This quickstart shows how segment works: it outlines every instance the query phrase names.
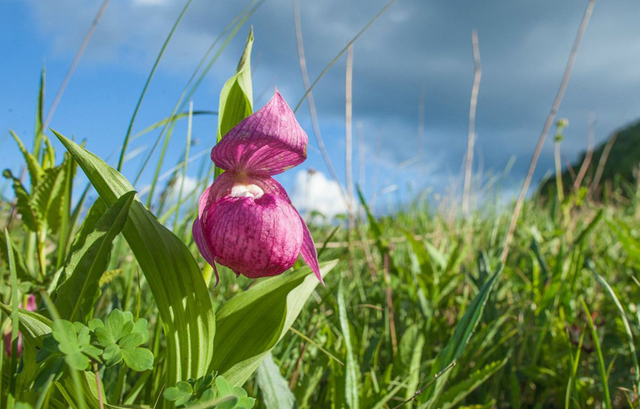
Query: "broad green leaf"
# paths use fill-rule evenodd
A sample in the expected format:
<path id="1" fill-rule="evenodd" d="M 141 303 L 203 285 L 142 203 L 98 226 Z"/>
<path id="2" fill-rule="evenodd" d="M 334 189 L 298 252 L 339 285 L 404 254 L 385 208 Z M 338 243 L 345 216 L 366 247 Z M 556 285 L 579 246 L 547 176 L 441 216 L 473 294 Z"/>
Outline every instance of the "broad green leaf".
<path id="1" fill-rule="evenodd" d="M 215 354 L 210 372 L 217 371 L 231 383 L 238 386 L 243 384 L 254 372 L 266 355 L 286 333 L 298 316 L 308 298 L 317 286 L 318 281 L 307 266 L 259 282 L 248 290 L 231 298 L 217 313 L 217 330 L 215 340 Z M 320 269 L 323 277 L 336 265 L 337 261 L 321 263 Z"/>
<path id="2" fill-rule="evenodd" d="M 501 264 L 496 272 L 484 284 L 476 296 L 467 309 L 461 320 L 457 325 L 451 338 L 443 350 L 437 355 L 432 367 L 431 378 L 448 365 L 459 358 L 462 354 L 482 316 L 485 305 L 492 291 L 494 283 L 501 274 L 503 269 Z M 426 396 L 430 398 L 421 408 L 433 408 L 443 392 L 451 372 L 447 371 L 436 381 L 434 387 L 430 388 Z"/>
<path id="3" fill-rule="evenodd" d="M 122 232 L 134 254 L 146 278 L 157 305 L 164 327 L 166 341 L 167 383 L 172 384 L 182 379 L 197 378 L 206 374 L 213 356 L 215 324 L 214 311 L 208 291 L 200 270 L 193 256 L 181 240 L 158 222 L 156 218 L 136 199 L 131 205 L 127 222 Z M 81 167 L 98 193 L 108 205 L 112 205 L 120 197 L 133 189 L 130 183 L 118 172 L 96 156 L 58 133 L 54 132 Z"/>
<path id="4" fill-rule="evenodd" d="M 346 353 L 345 380 L 345 401 L 349 409 L 359 409 L 359 385 L 360 381 L 358 371 L 358 363 L 355 356 L 351 339 L 351 333 L 350 324 L 347 316 L 343 281 L 341 280 L 339 287 L 337 301 L 339 312 L 340 327 L 345 345 Z"/>
<path id="5" fill-rule="evenodd" d="M 289 387 L 287 382 L 283 377 L 278 366 L 274 361 L 271 353 L 268 353 L 260 365 L 257 370 L 257 383 L 262 396 L 262 401 L 267 409 L 294 409 L 297 407 L 295 398 Z"/>
<path id="6" fill-rule="evenodd" d="M 100 278 L 107 267 L 112 247 L 112 242 L 120 232 L 125 224 L 130 206 L 134 199 L 135 192 L 129 192 L 119 198 L 100 219 L 96 224 L 93 232 L 88 235 L 82 247 L 73 253 L 65 269 L 67 278 L 57 290 L 57 307 L 61 317 L 73 321 L 77 319 L 85 320 L 89 315 L 100 294 L 100 289 L 98 285 Z"/>
<path id="7" fill-rule="evenodd" d="M 494 374 L 503 367 L 508 361 L 509 357 L 507 357 L 501 361 L 492 362 L 481 369 L 475 372 L 465 379 L 453 386 L 449 386 L 444 394 L 441 395 L 440 402 L 437 408 L 444 409 L 451 409 L 455 407 L 467 396 L 490 378 Z"/>
<path id="8" fill-rule="evenodd" d="M 253 100 L 250 57 L 254 39 L 253 34 L 253 30 L 251 28 L 245 48 L 237 67 L 236 72 L 224 85 L 221 91 L 220 96 L 218 114 L 218 119 L 217 142 L 236 125 L 253 112 Z M 216 167 L 215 172 L 216 177 L 223 172 Z"/>

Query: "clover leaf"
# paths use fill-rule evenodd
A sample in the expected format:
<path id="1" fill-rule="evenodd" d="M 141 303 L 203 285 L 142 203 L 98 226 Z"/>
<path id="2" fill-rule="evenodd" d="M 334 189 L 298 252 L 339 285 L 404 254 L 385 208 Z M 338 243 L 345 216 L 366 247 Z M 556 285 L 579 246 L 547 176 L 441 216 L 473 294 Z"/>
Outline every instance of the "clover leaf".
<path id="1" fill-rule="evenodd" d="M 185 381 L 179 381 L 176 386 L 165 389 L 163 395 L 165 399 L 173 402 L 177 406 L 188 407 L 204 403 L 208 403 L 210 408 L 225 409 L 251 409 L 255 404 L 255 399 L 249 398 L 247 393 L 242 387 L 235 387 L 231 384 L 223 377 L 210 374 L 196 380 L 192 379 Z"/>
<path id="2" fill-rule="evenodd" d="M 65 362 L 72 368 L 78 370 L 85 370 L 89 365 L 90 358 L 100 363 L 100 355 L 102 351 L 91 344 L 91 336 L 89 328 L 79 323 L 72 323 L 66 320 L 54 320 L 52 327 L 52 336 L 58 343 L 57 348 L 64 356 Z M 49 341 L 47 348 L 51 349 L 53 346 Z"/>
<path id="3" fill-rule="evenodd" d="M 95 333 L 96 339 L 99 345 L 104 348 L 102 356 L 107 366 L 112 366 L 124 361 L 127 366 L 136 371 L 140 372 L 152 369 L 154 360 L 153 354 L 148 349 L 139 347 L 148 341 L 149 336 L 147 319 L 139 319 L 134 322 L 133 315 L 129 312 L 123 312 L 119 310 L 114 310 L 107 316 L 105 324 L 99 319 L 94 319 L 89 322 L 89 328 Z"/>

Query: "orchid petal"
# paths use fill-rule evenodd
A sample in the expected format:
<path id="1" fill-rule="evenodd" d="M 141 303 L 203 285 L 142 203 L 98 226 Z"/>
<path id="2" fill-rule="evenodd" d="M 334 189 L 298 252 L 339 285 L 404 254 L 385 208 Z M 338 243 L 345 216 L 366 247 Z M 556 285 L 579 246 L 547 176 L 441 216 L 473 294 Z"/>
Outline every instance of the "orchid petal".
<path id="1" fill-rule="evenodd" d="M 218 262 L 228 267 L 238 274 L 253 278 L 277 275 L 292 267 L 300 253 L 303 241 L 303 228 L 297 212 L 285 199 L 272 194 L 265 194 L 259 198 L 247 197 L 225 197 L 217 201 L 208 212 L 204 233 Z"/>
<path id="2" fill-rule="evenodd" d="M 301 249 L 301 255 L 303 259 L 310 267 L 320 282 L 324 285 L 324 283 L 320 271 L 315 244 L 306 224 L 302 217 L 296 209 L 303 229 L 303 243 Z M 276 195 L 284 199 L 289 203 L 292 203 L 285 189 L 274 179 L 270 177 L 256 177 L 252 178 L 252 182 L 261 187 L 265 193 Z"/>
<path id="3" fill-rule="evenodd" d="M 192 233 L 195 242 L 200 252 L 205 259 L 212 267 L 216 278 L 216 282 L 215 286 L 217 287 L 219 280 L 219 276 L 215 264 L 215 260 L 212 251 L 206 238 L 203 234 L 202 229 L 202 224 L 199 217 L 194 222 L 192 229 Z"/>
<path id="4" fill-rule="evenodd" d="M 211 159 L 221 169 L 256 175 L 276 175 L 302 163 L 307 158 L 307 151 L 308 137 L 297 121 L 293 112 L 276 88 L 274 96 L 263 108 L 246 118 L 228 132 L 212 150 Z"/>
<path id="5" fill-rule="evenodd" d="M 314 273 L 317 278 L 323 286 L 325 285 L 322 276 L 320 272 L 317 253 L 314 241 L 302 216 L 298 213 L 303 229 L 303 243 L 301 249 L 301 255 L 303 259 L 311 269 Z"/>

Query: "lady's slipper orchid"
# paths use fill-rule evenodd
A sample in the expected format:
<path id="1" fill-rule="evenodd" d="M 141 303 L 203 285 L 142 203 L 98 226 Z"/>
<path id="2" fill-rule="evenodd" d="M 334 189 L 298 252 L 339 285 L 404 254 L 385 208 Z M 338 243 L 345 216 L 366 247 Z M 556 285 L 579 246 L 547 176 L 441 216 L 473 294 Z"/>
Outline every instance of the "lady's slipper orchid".
<path id="1" fill-rule="evenodd" d="M 274 96 L 263 108 L 246 118 L 226 134 L 212 150 L 211 158 L 217 167 L 225 170 L 201 196 L 199 206 L 199 214 L 193 225 L 193 236 L 201 254 L 214 269 L 217 284 L 219 278 L 215 266 L 215 262 L 228 267 L 238 275 L 254 278 L 278 275 L 291 268 L 300 254 L 322 283 L 314 242 L 304 221 L 292 204 L 284 188 L 272 177 L 302 163 L 306 159 L 308 138 L 298 123 L 291 109 L 277 90 Z"/>
<path id="2" fill-rule="evenodd" d="M 11 356 L 12 346 L 12 330 L 11 326 L 8 326 L 5 331 L 3 335 L 4 339 L 5 350 L 7 355 Z M 37 308 L 34 294 L 27 297 L 27 304 L 25 309 L 28 311 L 36 311 Z M 20 356 L 22 352 L 23 344 L 22 338 L 22 334 L 18 331 L 17 348 L 17 355 Z M 23 305 L 24 304 L 20 303 L 19 307 L 23 309 Z"/>

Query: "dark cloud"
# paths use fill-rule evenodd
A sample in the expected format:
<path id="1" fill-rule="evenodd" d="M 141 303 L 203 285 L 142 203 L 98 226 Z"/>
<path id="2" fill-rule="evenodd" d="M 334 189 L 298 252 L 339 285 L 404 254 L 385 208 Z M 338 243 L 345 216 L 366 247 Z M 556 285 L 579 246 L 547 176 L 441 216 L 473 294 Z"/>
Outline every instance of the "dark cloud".
<path id="1" fill-rule="evenodd" d="M 514 154 L 518 158 L 511 180 L 522 178 L 559 83 L 587 1 L 560 1 L 510 2 L 494 0 L 478 2 L 400 0 L 354 46 L 354 119 L 363 122 L 369 154 L 373 153 L 377 133 L 382 135 L 382 157 L 389 168 L 417 155 L 418 95 L 425 94 L 425 156 L 430 174 L 425 183 L 439 185 L 457 175 L 466 147 L 469 101 L 473 76 L 471 29 L 479 31 L 483 71 L 477 118 L 478 149 L 485 168 L 500 171 Z M 586 145 L 588 113 L 596 113 L 598 142 L 606 138 L 611 131 L 640 116 L 640 40 L 640 3 L 618 0 L 599 1 L 578 56 L 575 70 L 559 115 L 570 120 L 562 150 L 573 160 Z M 153 5 L 151 1 L 112 2 L 86 57 L 95 64 L 119 64 L 136 71 L 147 71 L 182 6 L 169 0 Z M 276 84 L 294 106 L 302 95 L 291 0 L 267 0 L 251 19 L 256 35 L 254 51 L 256 95 Z M 312 79 L 386 3 L 380 0 L 362 1 L 344 0 L 300 1 L 308 67 Z M 166 56 L 166 69 L 175 75 L 189 71 L 225 25 L 248 3 L 195 0 Z M 51 37 L 57 53 L 74 51 L 96 9 L 96 2 L 59 0 L 54 3 L 33 0 L 30 4 L 40 23 L 41 32 Z M 315 89 L 321 125 L 337 163 L 342 150 L 344 101 L 344 58 L 337 63 Z M 221 60 L 220 66 L 211 76 L 220 84 L 232 71 L 245 36 L 239 34 Z M 538 178 L 553 166 L 552 134 L 541 156 Z M 306 104 L 300 112 L 301 123 L 309 124 Z"/>

